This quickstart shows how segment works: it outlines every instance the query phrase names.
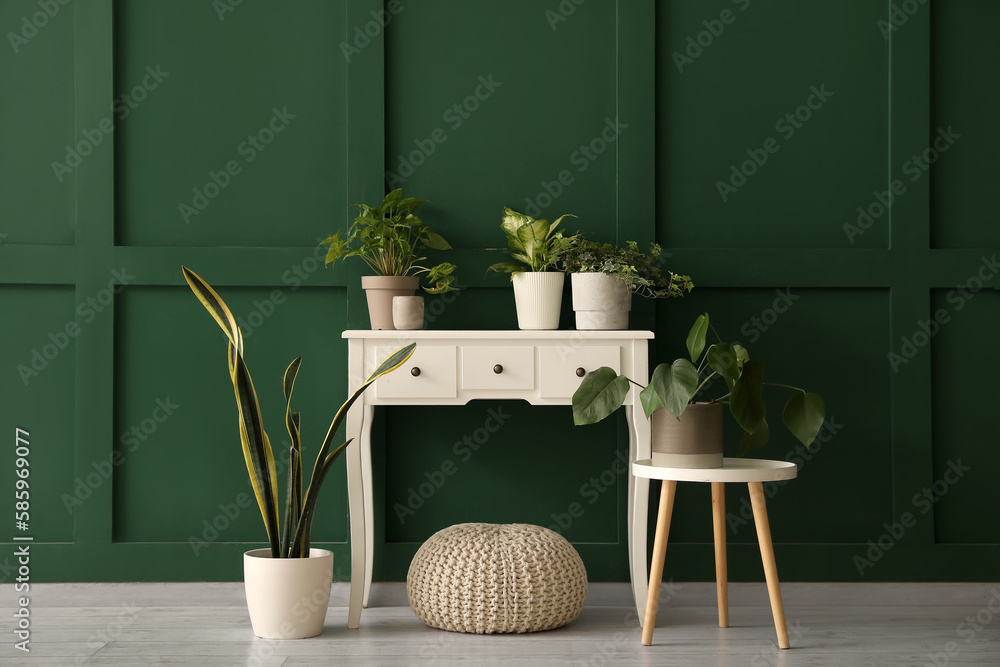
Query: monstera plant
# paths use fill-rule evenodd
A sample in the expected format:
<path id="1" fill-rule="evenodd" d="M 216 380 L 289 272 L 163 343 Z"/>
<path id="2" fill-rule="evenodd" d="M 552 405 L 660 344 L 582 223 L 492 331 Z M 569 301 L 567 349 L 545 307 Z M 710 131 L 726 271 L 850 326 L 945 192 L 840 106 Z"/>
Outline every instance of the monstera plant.
<path id="1" fill-rule="evenodd" d="M 707 312 L 698 317 L 689 332 L 686 341 L 689 358 L 679 358 L 671 364 L 661 363 L 655 368 L 648 386 L 644 387 L 608 367 L 597 369 L 586 376 L 572 398 L 574 419 L 577 425 L 595 423 L 607 417 L 623 404 L 632 383 L 640 388 L 640 401 L 647 418 L 653 415 L 661 407 L 678 422 L 694 403 L 695 396 L 715 378 L 722 377 L 727 391 L 708 403 L 727 406 L 741 429 L 740 456 L 755 452 L 766 444 L 770 434 L 763 392 L 765 385 L 786 388 L 794 392 L 785 405 L 781 415 L 782 422 L 799 441 L 808 447 L 814 441 L 825 420 L 826 406 L 821 396 L 793 386 L 765 381 L 765 362 L 758 358 L 753 358 L 744 346 L 723 341 L 711 324 Z M 710 330 L 718 341 L 709 345 L 706 340 Z"/>

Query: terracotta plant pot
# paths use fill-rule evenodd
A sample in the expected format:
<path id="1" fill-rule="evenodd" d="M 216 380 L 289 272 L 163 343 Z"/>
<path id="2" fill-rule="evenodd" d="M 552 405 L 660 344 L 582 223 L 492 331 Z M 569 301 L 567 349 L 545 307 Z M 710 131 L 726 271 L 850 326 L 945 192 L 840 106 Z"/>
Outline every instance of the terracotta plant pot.
<path id="1" fill-rule="evenodd" d="M 512 277 L 519 329 L 524 330 L 553 330 L 559 328 L 561 303 L 565 274 L 561 272 L 515 272 Z"/>
<path id="2" fill-rule="evenodd" d="M 273 639 L 299 639 L 322 634 L 331 589 L 333 566 L 333 553 L 327 550 L 311 548 L 309 558 L 271 558 L 270 549 L 256 549 L 244 553 L 244 571 L 246 598 L 254 634 L 259 637 Z"/>
<path id="3" fill-rule="evenodd" d="M 576 326 L 577 330 L 627 330 L 632 294 L 626 283 L 616 276 L 598 272 L 571 273 L 573 308 L 575 312 Z"/>
<path id="4" fill-rule="evenodd" d="M 394 330 L 392 310 L 392 299 L 396 296 L 414 296 L 419 286 L 419 278 L 415 276 L 363 276 L 361 280 L 367 298 L 371 326 L 372 330 Z"/>
<path id="5" fill-rule="evenodd" d="M 723 466 L 722 442 L 724 405 L 720 403 L 694 403 L 687 406 L 679 420 L 661 406 L 652 414 L 652 465 L 680 468 L 718 468 Z"/>

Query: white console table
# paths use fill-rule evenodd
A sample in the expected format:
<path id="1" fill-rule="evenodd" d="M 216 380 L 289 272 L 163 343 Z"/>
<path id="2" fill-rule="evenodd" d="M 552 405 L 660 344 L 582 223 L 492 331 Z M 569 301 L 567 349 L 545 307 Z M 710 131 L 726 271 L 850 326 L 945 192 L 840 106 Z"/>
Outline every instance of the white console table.
<path id="1" fill-rule="evenodd" d="M 379 380 L 354 403 L 346 419 L 347 437 L 355 440 L 346 450 L 351 534 L 352 569 L 348 628 L 359 628 L 362 607 L 367 606 L 373 572 L 374 522 L 370 433 L 375 406 L 410 405 L 462 405 L 473 399 L 521 399 L 535 405 L 568 405 L 584 374 L 606 365 L 645 385 L 648 377 L 648 341 L 654 334 L 648 331 L 432 331 L 354 330 L 342 333 L 349 346 L 349 391 L 360 385 L 381 360 L 398 348 L 416 341 L 417 349 L 405 365 Z M 647 593 L 646 541 L 649 480 L 628 475 L 628 554 L 634 597 L 640 619 Z M 651 458 L 650 425 L 642 411 L 637 391 L 630 391 L 624 407 L 629 427 L 630 460 Z"/>

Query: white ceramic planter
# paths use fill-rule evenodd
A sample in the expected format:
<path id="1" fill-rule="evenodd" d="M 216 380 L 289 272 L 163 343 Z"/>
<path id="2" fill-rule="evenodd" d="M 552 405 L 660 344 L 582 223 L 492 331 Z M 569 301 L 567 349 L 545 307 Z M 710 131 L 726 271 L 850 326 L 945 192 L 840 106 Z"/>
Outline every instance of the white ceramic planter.
<path id="1" fill-rule="evenodd" d="M 418 330 L 423 328 L 424 322 L 424 297 L 420 296 L 395 296 L 392 300 L 392 314 L 394 327 L 398 330 Z"/>
<path id="2" fill-rule="evenodd" d="M 244 570 L 246 598 L 254 634 L 259 637 L 273 639 L 296 639 L 316 636 L 322 633 L 330 595 L 333 569 L 333 553 L 327 550 L 311 548 L 309 558 L 271 558 L 270 549 L 251 550 L 244 554 Z"/>
<path id="3" fill-rule="evenodd" d="M 553 330 L 559 328 L 560 309 L 565 275 L 561 272 L 519 272 L 512 275 L 519 329 L 524 330 Z"/>
<path id="4" fill-rule="evenodd" d="M 362 286 L 366 293 L 372 330 L 393 330 L 392 298 L 396 296 L 413 296 L 419 286 L 419 278 L 415 276 L 362 276 Z"/>
<path id="5" fill-rule="evenodd" d="M 577 330 L 627 330 L 632 294 L 626 283 L 618 277 L 598 272 L 571 273 L 573 308 L 575 312 L 576 326 Z"/>
<path id="6" fill-rule="evenodd" d="M 666 467 L 685 468 L 720 468 L 723 464 L 722 442 L 724 405 L 720 403 L 694 403 L 687 406 L 679 420 L 661 406 L 652 414 L 652 464 Z"/>

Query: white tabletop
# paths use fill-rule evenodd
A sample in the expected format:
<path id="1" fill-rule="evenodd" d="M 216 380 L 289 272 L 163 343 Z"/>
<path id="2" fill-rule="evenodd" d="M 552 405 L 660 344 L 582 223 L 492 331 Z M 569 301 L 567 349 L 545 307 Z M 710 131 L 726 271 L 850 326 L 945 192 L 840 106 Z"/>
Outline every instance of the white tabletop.
<path id="1" fill-rule="evenodd" d="M 639 460 L 632 462 L 632 472 L 634 476 L 652 479 L 700 482 L 761 482 L 791 479 L 797 477 L 797 467 L 795 463 L 783 461 L 735 458 L 724 458 L 722 468 L 676 468 L 653 465 L 650 459 Z"/>
<path id="2" fill-rule="evenodd" d="M 553 339 L 558 340 L 569 339 L 573 340 L 628 339 L 653 339 L 653 332 L 644 330 L 577 330 L 572 330 L 347 330 L 342 333 L 342 338 L 351 339 L 361 338 L 376 339 L 407 339 L 413 341 L 424 339 L 477 339 L 500 340 L 535 339 L 546 340 Z"/>

